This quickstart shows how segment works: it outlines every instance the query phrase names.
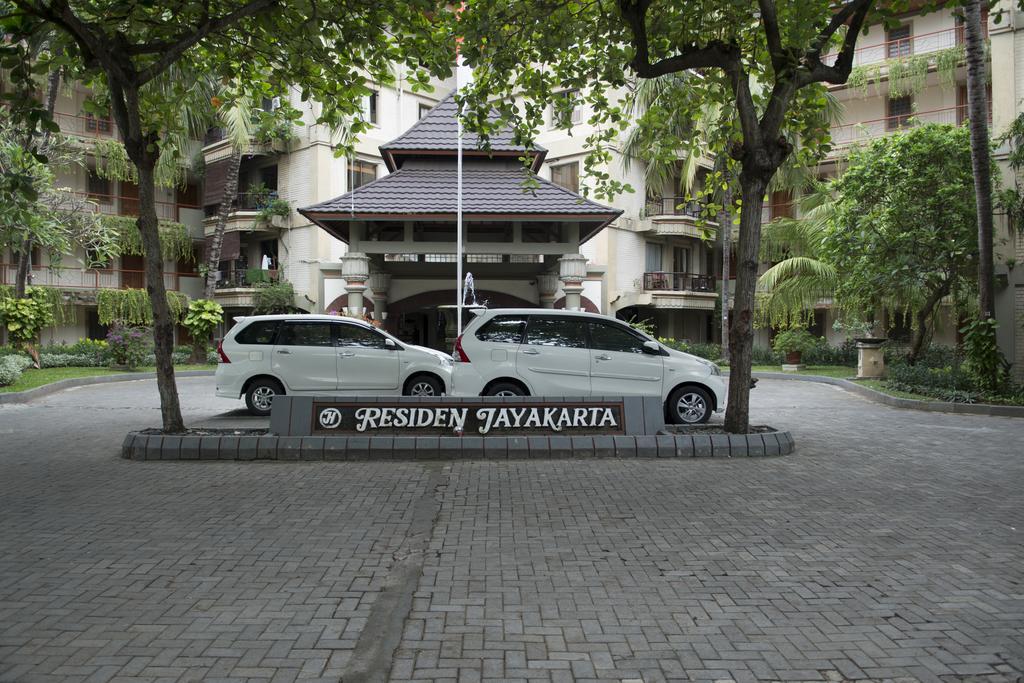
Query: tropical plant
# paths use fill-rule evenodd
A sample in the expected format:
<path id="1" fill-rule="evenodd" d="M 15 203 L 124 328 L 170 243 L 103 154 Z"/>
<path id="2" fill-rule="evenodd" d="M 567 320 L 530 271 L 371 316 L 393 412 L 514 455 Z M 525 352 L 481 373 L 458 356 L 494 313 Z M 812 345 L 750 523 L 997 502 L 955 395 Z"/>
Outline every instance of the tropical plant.
<path id="1" fill-rule="evenodd" d="M 287 217 L 290 215 L 291 208 L 289 203 L 285 200 L 275 197 L 266 201 L 257 214 L 257 220 L 262 221 L 269 221 L 272 216 Z"/>
<path id="2" fill-rule="evenodd" d="M 810 352 L 816 349 L 821 343 L 821 338 L 813 336 L 808 330 L 800 328 L 792 328 L 783 331 L 776 335 L 772 345 L 775 351 L 786 354 L 797 353 L 801 354 Z"/>
<path id="3" fill-rule="evenodd" d="M 220 305 L 213 301 L 198 298 L 190 303 L 186 314 L 182 322 L 183 326 L 188 330 L 193 342 L 193 362 L 201 362 L 205 358 L 210 337 L 213 332 L 223 321 L 223 309 Z"/>
<path id="4" fill-rule="evenodd" d="M 1009 380 L 1009 365 L 999 348 L 997 337 L 998 323 L 994 318 L 973 320 L 960 330 L 963 335 L 963 345 L 966 369 L 971 373 L 980 387 L 987 391 L 995 393 L 1001 391 Z"/>
<path id="5" fill-rule="evenodd" d="M 151 331 L 146 328 L 127 325 L 120 321 L 113 324 L 108 332 L 106 339 L 113 363 L 133 370 L 141 364 L 146 357 L 148 349 L 147 339 L 151 337 Z"/>
<path id="6" fill-rule="evenodd" d="M 0 321 L 4 326 L 9 336 L 14 342 L 27 350 L 38 368 L 38 354 L 34 346 L 41 330 L 51 324 L 54 319 L 54 306 L 48 299 L 47 293 L 32 287 L 28 287 L 24 298 L 10 297 L 0 298 Z"/>
<path id="7" fill-rule="evenodd" d="M 295 310 L 294 299 L 295 295 L 293 286 L 289 281 L 282 280 L 277 282 L 260 283 L 255 286 L 253 312 L 258 315 L 291 313 Z"/>
<path id="8" fill-rule="evenodd" d="M 131 288 L 124 289 L 102 289 L 97 292 L 97 310 L 99 323 L 108 325 L 119 321 L 131 325 L 150 325 L 153 321 L 153 308 L 147 290 Z M 167 308 L 174 324 L 180 322 L 189 306 L 189 299 L 187 295 L 177 292 L 166 292 Z"/>

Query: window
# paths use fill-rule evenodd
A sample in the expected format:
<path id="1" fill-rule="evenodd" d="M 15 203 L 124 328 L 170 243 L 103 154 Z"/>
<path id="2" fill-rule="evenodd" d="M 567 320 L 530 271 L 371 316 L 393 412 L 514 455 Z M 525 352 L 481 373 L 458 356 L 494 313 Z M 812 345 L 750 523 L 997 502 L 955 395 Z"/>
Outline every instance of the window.
<path id="1" fill-rule="evenodd" d="M 662 269 L 662 245 L 655 243 L 647 242 L 645 248 L 645 272 L 660 272 Z"/>
<path id="2" fill-rule="evenodd" d="M 912 53 L 911 25 L 907 24 L 896 28 L 888 30 L 886 34 L 886 55 L 889 59 L 908 56 Z"/>
<path id="3" fill-rule="evenodd" d="M 348 324 L 336 324 L 337 346 L 368 348 L 381 349 L 385 348 L 385 337 L 381 334 L 369 329 L 360 326 Z"/>
<path id="4" fill-rule="evenodd" d="M 545 222 L 524 222 L 522 225 L 522 241 L 525 243 L 556 243 L 564 241 L 561 226 L 557 224 Z"/>
<path id="5" fill-rule="evenodd" d="M 367 122 L 376 125 L 378 122 L 378 105 L 379 93 L 374 91 L 363 98 L 363 114 Z"/>
<path id="6" fill-rule="evenodd" d="M 312 346 L 316 347 L 333 346 L 332 333 L 332 324 L 328 322 L 286 322 L 281 330 L 278 345 L 285 346 Z"/>
<path id="7" fill-rule="evenodd" d="M 552 103 L 551 110 L 551 128 L 567 128 L 580 122 L 581 114 L 580 107 L 578 103 L 579 96 L 579 92 L 575 90 L 568 90 L 555 94 L 557 104 Z M 569 103 L 572 103 L 572 109 L 567 111 L 562 109 L 569 107 Z"/>
<path id="8" fill-rule="evenodd" d="M 86 114 L 85 123 L 86 131 L 101 134 L 111 134 L 112 124 L 109 115 L 101 117 L 97 117 L 92 114 Z"/>
<path id="9" fill-rule="evenodd" d="M 112 199 L 111 184 L 109 179 L 98 176 L 93 169 L 88 169 L 87 174 L 87 191 L 89 199 L 95 201 L 102 203 L 110 203 Z"/>
<path id="10" fill-rule="evenodd" d="M 895 130 L 906 126 L 909 122 L 913 114 L 913 102 L 911 96 L 906 96 L 898 98 L 887 100 L 887 115 L 886 124 L 887 130 Z"/>
<path id="11" fill-rule="evenodd" d="M 278 166 L 276 165 L 267 166 L 259 169 L 260 181 L 266 188 L 272 192 L 276 192 L 278 189 Z"/>
<path id="12" fill-rule="evenodd" d="M 422 119 L 432 110 L 433 106 L 429 104 L 419 103 L 418 114 L 418 119 Z"/>
<path id="13" fill-rule="evenodd" d="M 377 164 L 367 161 L 350 158 L 349 162 L 350 166 L 350 181 L 352 190 L 363 186 L 377 179 Z"/>
<path id="14" fill-rule="evenodd" d="M 793 199 L 792 192 L 788 190 L 782 191 L 776 191 L 771 194 L 770 205 L 770 216 L 772 219 L 781 217 L 794 218 L 793 209 Z"/>
<path id="15" fill-rule="evenodd" d="M 579 192 L 579 162 L 572 162 L 551 167 L 551 179 L 554 184 L 569 190 L 575 193 Z"/>
<path id="16" fill-rule="evenodd" d="M 264 320 L 253 322 L 240 331 L 235 338 L 236 343 L 242 344 L 265 345 L 273 344 L 279 325 L 279 321 L 275 320 Z"/>
<path id="17" fill-rule="evenodd" d="M 630 330 L 622 326 L 609 323 L 597 322 L 590 322 L 591 348 L 598 350 L 640 354 L 644 353 L 643 345 L 646 340 Z"/>
<path id="18" fill-rule="evenodd" d="M 520 344 L 527 324 L 527 316 L 496 316 L 474 334 L 478 340 L 486 342 Z"/>
<path id="19" fill-rule="evenodd" d="M 690 249 L 683 247 L 673 247 L 673 271 L 679 273 L 690 273 Z"/>
<path id="20" fill-rule="evenodd" d="M 527 329 L 526 344 L 567 348 L 586 348 L 586 332 L 584 319 L 572 316 L 555 316 L 549 317 L 531 316 Z"/>

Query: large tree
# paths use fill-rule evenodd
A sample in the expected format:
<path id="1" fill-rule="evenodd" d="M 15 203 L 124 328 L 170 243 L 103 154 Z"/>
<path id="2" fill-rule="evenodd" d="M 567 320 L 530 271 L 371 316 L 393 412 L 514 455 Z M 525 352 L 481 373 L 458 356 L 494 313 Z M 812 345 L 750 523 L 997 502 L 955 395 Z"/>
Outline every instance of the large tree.
<path id="1" fill-rule="evenodd" d="M 617 96 L 632 77 L 649 78 L 690 71 L 701 77 L 688 79 L 684 96 L 663 103 L 663 113 L 675 109 L 694 111 L 711 103 L 732 109 L 736 118 L 712 140 L 712 152 L 729 155 L 738 162 L 741 206 L 737 260 L 737 283 L 730 338 L 731 375 L 725 427 L 732 432 L 748 431 L 754 299 L 759 259 L 761 216 L 766 190 L 783 162 L 794 153 L 813 160 L 827 143 L 828 131 L 818 124 L 820 111 L 826 106 L 823 84 L 844 84 L 852 68 L 855 46 L 866 24 L 909 7 L 905 0 L 881 3 L 874 0 L 688 0 L 600 0 L 584 3 L 555 0 L 470 0 L 455 27 L 464 38 L 463 54 L 474 69 L 474 81 L 466 93 L 468 125 L 486 136 L 496 128 L 486 117 L 492 103 L 502 112 L 499 123 L 515 122 L 520 141 L 530 143 L 544 119 L 547 103 L 555 101 L 560 114 L 571 105 L 568 98 L 553 98 L 556 92 L 577 90 L 593 111 L 586 167 L 598 196 L 609 196 L 626 189 L 601 168 L 611 157 L 609 147 L 626 124 Z"/>
<path id="2" fill-rule="evenodd" d="M 164 430 L 175 433 L 184 430 L 173 371 L 173 322 L 167 306 L 155 202 L 155 168 L 168 132 L 180 127 L 180 101 L 175 89 L 189 87 L 188 74 L 213 74 L 227 81 L 268 82 L 271 88 L 299 87 L 305 99 L 316 97 L 318 121 L 335 126 L 347 115 L 359 117 L 362 96 L 367 94 L 366 78 L 389 83 L 395 61 L 409 64 L 414 87 L 425 86 L 428 76 L 419 69 L 424 63 L 443 75 L 449 74 L 449 44 L 432 36 L 439 3 L 428 0 L 361 0 L 343 5 L 306 0 L 182 0 L 169 7 L 159 3 L 127 3 L 116 0 L 10 0 L 0 3 L 0 25 L 13 43 L 48 31 L 59 35 L 57 48 L 74 63 L 81 78 L 103 93 L 129 158 L 138 171 L 139 217 L 137 222 L 146 255 L 146 285 L 153 308 L 155 351 Z M 358 131 L 368 125 L 356 119 Z"/>
<path id="3" fill-rule="evenodd" d="M 805 204 L 804 218 L 781 221 L 768 225 L 765 257 L 787 256 L 761 276 L 764 313 L 783 324 L 808 313 L 822 297 L 831 296 L 840 311 L 865 321 L 881 311 L 912 316 L 914 333 L 908 358 L 912 364 L 922 351 L 943 302 L 951 302 L 956 313 L 966 309 L 977 288 L 977 260 L 976 205 L 969 130 L 947 125 L 929 124 L 876 140 L 850 153 L 844 174 L 812 195 Z M 987 168 L 990 179 L 994 168 L 989 154 Z"/>

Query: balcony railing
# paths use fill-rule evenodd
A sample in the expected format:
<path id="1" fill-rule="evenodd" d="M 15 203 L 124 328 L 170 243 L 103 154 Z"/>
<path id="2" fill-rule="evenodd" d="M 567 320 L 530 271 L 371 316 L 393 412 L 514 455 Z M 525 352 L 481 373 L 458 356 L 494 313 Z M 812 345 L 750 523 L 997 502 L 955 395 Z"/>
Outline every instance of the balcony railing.
<path id="1" fill-rule="evenodd" d="M 967 106 L 954 106 L 909 114 L 886 117 L 867 121 L 836 126 L 831 129 L 832 143 L 835 148 L 842 148 L 855 143 L 881 137 L 904 128 L 912 127 L 919 124 L 934 123 L 959 125 L 967 116 Z"/>
<path id="2" fill-rule="evenodd" d="M 231 268 L 219 272 L 220 277 L 216 283 L 216 289 L 227 289 L 250 288 L 262 283 L 278 281 L 278 270 L 262 270 L 258 268 Z"/>
<path id="3" fill-rule="evenodd" d="M 855 48 L 853 66 L 883 62 L 889 59 L 936 52 L 956 46 L 963 42 L 963 33 L 961 28 L 956 27 L 937 31 L 913 35 L 903 38 L 891 40 L 876 44 Z M 822 62 L 832 65 L 839 53 L 829 53 L 824 56 Z"/>
<path id="4" fill-rule="evenodd" d="M 645 272 L 643 278 L 643 286 L 645 291 L 703 292 L 715 292 L 715 279 L 712 275 L 669 272 Z"/>
<path id="5" fill-rule="evenodd" d="M 106 119 L 89 116 L 83 116 L 61 113 L 54 113 L 54 120 L 60 127 L 62 133 L 82 137 L 110 138 L 119 139 L 117 125 L 110 119 Z"/>
<path id="6" fill-rule="evenodd" d="M 107 215 L 138 216 L 140 203 L 139 197 L 131 197 L 78 191 L 70 193 L 76 197 L 87 200 L 95 212 Z M 184 209 L 201 210 L 202 206 L 157 200 L 155 204 L 158 219 L 174 221 L 179 221 L 179 210 Z"/>
<path id="7" fill-rule="evenodd" d="M 33 266 L 31 273 L 31 284 L 36 285 L 78 290 L 119 289 L 134 288 L 132 289 L 145 289 L 145 272 L 141 270 L 65 268 L 53 269 L 43 266 Z M 195 273 L 164 272 L 163 276 L 165 288 L 174 291 L 180 291 L 182 280 L 201 278 Z M 17 264 L 0 263 L 0 285 L 14 285 L 17 275 Z"/>
<path id="8" fill-rule="evenodd" d="M 703 209 L 703 205 L 699 201 L 689 200 L 685 197 L 661 197 L 648 199 L 645 205 L 645 215 L 649 217 L 652 216 L 686 216 L 694 218 L 699 218 Z"/>

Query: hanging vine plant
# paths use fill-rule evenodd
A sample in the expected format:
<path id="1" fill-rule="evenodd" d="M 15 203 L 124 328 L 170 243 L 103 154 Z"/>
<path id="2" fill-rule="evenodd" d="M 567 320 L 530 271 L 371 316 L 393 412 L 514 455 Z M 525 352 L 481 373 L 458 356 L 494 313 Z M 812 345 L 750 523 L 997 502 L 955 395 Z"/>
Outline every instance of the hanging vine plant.
<path id="1" fill-rule="evenodd" d="M 50 306 L 53 316 L 53 324 L 58 326 L 67 324 L 72 325 L 77 323 L 77 310 L 73 303 L 69 303 L 62 290 L 58 288 L 45 286 L 32 286 L 31 291 L 32 298 L 40 301 Z M 14 290 L 12 286 L 6 285 L 0 285 L 0 301 L 14 297 Z"/>
<path id="2" fill-rule="evenodd" d="M 137 169 L 131 161 L 122 143 L 114 139 L 98 139 L 93 141 L 92 152 L 96 160 L 96 173 L 100 178 L 138 183 Z M 187 180 L 187 176 L 189 159 L 184 159 L 178 150 L 170 147 L 163 147 L 154 170 L 154 179 L 157 186 L 167 187 L 184 186 Z"/>
<path id="3" fill-rule="evenodd" d="M 159 227 L 161 250 L 164 260 L 194 262 L 194 252 L 192 238 L 187 227 L 181 223 L 170 221 L 160 221 Z M 100 220 L 104 223 L 104 227 L 116 231 L 118 235 L 117 241 L 119 254 L 124 255 L 144 256 L 144 251 L 135 218 L 124 216 L 103 216 Z"/>
<path id="4" fill-rule="evenodd" d="M 934 59 L 940 85 L 943 89 L 950 90 L 956 87 L 956 69 L 965 61 L 966 55 L 964 45 L 959 45 L 941 51 L 935 54 Z"/>
<path id="5" fill-rule="evenodd" d="M 106 290 L 97 292 L 97 312 L 100 324 L 109 325 L 116 321 L 131 325 L 150 325 L 153 320 L 152 306 L 148 293 L 142 289 L 130 289 Z M 167 300 L 174 323 L 180 323 L 187 311 L 190 301 L 187 295 L 176 292 L 167 292 Z"/>
<path id="6" fill-rule="evenodd" d="M 889 69 L 888 73 L 890 89 L 890 98 L 894 99 L 901 97 L 918 95 L 924 88 L 926 84 L 930 62 L 929 54 L 910 57 L 889 62 Z"/>

